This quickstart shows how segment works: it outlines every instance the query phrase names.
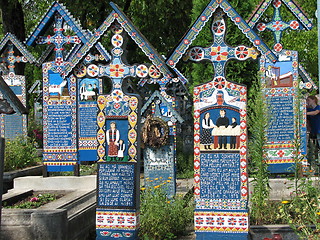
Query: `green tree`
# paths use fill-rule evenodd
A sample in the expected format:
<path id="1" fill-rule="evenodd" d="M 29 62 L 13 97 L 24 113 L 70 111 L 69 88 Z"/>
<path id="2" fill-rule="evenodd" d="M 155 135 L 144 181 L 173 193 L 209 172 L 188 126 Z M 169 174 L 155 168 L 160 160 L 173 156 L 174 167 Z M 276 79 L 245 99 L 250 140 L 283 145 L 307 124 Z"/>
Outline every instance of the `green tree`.
<path id="1" fill-rule="evenodd" d="M 2 27 L 3 33 L 5 33 L 9 32 L 15 35 L 19 40 L 23 41 L 25 40 L 26 34 L 24 22 L 24 14 L 22 5 L 21 1 L 15 0 L 0 0 L 0 7 L 1 13 Z"/>

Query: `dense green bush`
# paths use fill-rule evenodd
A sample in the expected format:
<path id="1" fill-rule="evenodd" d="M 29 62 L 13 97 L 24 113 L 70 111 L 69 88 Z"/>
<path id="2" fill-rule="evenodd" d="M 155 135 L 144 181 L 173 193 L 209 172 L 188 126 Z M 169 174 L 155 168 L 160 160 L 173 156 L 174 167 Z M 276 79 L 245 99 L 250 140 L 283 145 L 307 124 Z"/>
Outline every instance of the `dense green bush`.
<path id="1" fill-rule="evenodd" d="M 13 140 L 7 140 L 5 144 L 5 152 L 4 171 L 10 171 L 20 169 L 27 167 L 36 165 L 40 160 L 40 159 L 41 158 L 37 157 L 37 152 L 34 143 L 28 138 L 20 137 L 18 137 Z"/>
<path id="2" fill-rule="evenodd" d="M 142 192 L 141 197 L 141 222 L 140 235 L 141 239 L 148 240 L 150 239 L 155 240 L 176 239 L 177 236 L 182 235 L 186 232 L 186 228 L 192 223 L 193 219 L 193 208 L 194 210 L 193 202 L 190 197 L 184 197 L 177 195 L 172 199 L 168 199 L 164 191 L 160 188 L 156 188 L 154 189 L 147 189 Z"/>
<path id="3" fill-rule="evenodd" d="M 298 182 L 293 184 L 297 184 L 297 186 L 292 186 L 295 190 L 290 194 L 290 198 L 282 201 L 282 204 L 278 208 L 277 214 L 279 218 L 283 219 L 295 232 L 301 239 L 306 239 L 311 240 L 320 239 L 320 197 L 319 178 L 311 178 L 308 177 L 304 178 L 299 178 Z"/>

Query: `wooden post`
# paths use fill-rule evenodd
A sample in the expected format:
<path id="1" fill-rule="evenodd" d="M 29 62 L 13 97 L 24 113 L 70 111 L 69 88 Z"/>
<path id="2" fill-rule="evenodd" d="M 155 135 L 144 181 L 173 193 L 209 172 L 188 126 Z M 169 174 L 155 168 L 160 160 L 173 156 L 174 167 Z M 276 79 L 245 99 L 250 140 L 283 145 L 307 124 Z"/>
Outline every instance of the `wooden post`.
<path id="1" fill-rule="evenodd" d="M 3 178 L 4 164 L 4 160 L 5 144 L 5 140 L 4 138 L 0 138 L 0 181 L 1 179 L 0 184 L 0 231 L 1 229 L 1 216 L 2 202 L 3 186 Z"/>

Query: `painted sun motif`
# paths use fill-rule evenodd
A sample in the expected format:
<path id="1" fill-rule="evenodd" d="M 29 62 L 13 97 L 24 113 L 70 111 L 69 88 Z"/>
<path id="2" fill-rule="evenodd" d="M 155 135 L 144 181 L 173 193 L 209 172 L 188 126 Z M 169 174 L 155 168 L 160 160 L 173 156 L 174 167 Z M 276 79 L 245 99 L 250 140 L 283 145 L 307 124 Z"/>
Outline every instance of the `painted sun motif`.
<path id="1" fill-rule="evenodd" d="M 122 64 L 111 64 L 110 67 L 110 75 L 111 77 L 122 78 L 124 75 L 124 71 L 125 71 Z"/>
<path id="2" fill-rule="evenodd" d="M 216 47 L 211 47 L 211 51 L 210 54 L 212 57 L 211 56 L 212 61 L 226 61 L 228 58 L 229 53 L 228 52 L 228 47 L 224 47 L 218 46 Z"/>

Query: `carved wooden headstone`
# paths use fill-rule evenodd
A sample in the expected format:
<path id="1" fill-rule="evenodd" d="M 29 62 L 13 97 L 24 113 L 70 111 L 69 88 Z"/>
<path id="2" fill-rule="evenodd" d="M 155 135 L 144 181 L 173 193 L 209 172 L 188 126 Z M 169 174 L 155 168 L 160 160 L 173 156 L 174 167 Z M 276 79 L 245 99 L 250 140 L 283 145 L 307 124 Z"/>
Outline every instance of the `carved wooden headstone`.
<path id="1" fill-rule="evenodd" d="M 0 43 L 0 52 L 2 56 L 0 59 L 4 65 L 7 70 L 7 74 L 1 75 L 7 84 L 20 100 L 25 107 L 27 102 L 25 76 L 16 74 L 15 67 L 18 63 L 33 63 L 36 61 L 32 55 L 20 41 L 11 33 L 7 33 Z M 9 115 L 1 115 L 0 120 L 0 126 L 1 136 L 7 139 L 11 139 L 23 136 L 27 136 L 27 115 L 21 115 L 18 113 L 14 113 Z M 2 100 L 4 95 L 1 95 Z M 20 56 L 17 54 L 21 54 Z"/>
<path id="2" fill-rule="evenodd" d="M 306 154 L 306 125 L 305 112 L 306 106 L 298 97 L 299 86 L 298 81 L 298 54 L 296 51 L 282 50 L 279 55 L 279 60 L 275 63 L 271 63 L 262 56 L 260 60 L 260 68 L 262 73 L 264 73 L 261 78 L 267 103 L 270 113 L 270 122 L 267 131 L 267 143 L 265 147 L 267 150 L 267 156 L 268 170 L 273 173 L 278 173 L 295 172 L 295 158 L 294 160 L 295 144 L 294 139 L 300 139 L 300 148 L 301 154 Z M 307 166 L 306 157 L 301 162 L 303 167 Z"/>
<path id="3" fill-rule="evenodd" d="M 298 5 L 294 1 L 288 0 L 263 0 L 248 21 L 248 25 L 259 32 L 270 31 L 273 33 L 274 39 L 273 49 L 278 58 L 277 62 L 273 63 L 267 60 L 262 56 L 260 62 L 261 79 L 268 105 L 269 105 L 271 121 L 267 130 L 267 141 L 266 146 L 267 152 L 267 156 L 266 160 L 269 165 L 268 170 L 272 173 L 286 173 L 295 171 L 295 158 L 301 158 L 295 152 L 294 147 L 295 139 L 300 139 L 300 154 L 306 154 L 306 120 L 305 105 L 298 99 L 299 85 L 310 89 L 312 82 L 299 84 L 298 79 L 299 73 L 305 80 L 307 75 L 302 66 L 299 67 L 298 56 L 297 52 L 290 50 L 284 50 L 281 41 L 282 35 L 285 30 L 290 29 L 291 31 L 304 29 L 309 30 L 312 28 L 312 23 Z M 270 5 L 272 5 L 274 13 L 271 22 L 267 23 L 262 22 L 258 22 Z M 281 9 L 284 4 L 296 19 L 289 22 L 284 21 L 281 15 Z M 303 168 L 307 166 L 306 158 L 302 157 L 301 163 Z"/>
<path id="4" fill-rule="evenodd" d="M 75 171 L 78 175 L 78 154 L 77 141 L 78 137 L 77 132 L 77 78 L 73 75 L 66 77 L 66 67 L 71 63 L 65 59 L 66 50 L 64 48 L 65 45 L 71 44 L 75 45 L 87 42 L 84 32 L 68 12 L 61 4 L 54 2 L 27 41 L 28 45 L 33 46 L 37 44 L 53 45 L 53 48 L 49 46 L 44 54 L 43 60 L 49 59 L 50 53 L 54 52 L 54 60 L 42 64 L 43 78 L 43 122 L 44 142 L 43 163 L 46 168 L 47 172 L 68 171 Z M 74 36 L 67 36 L 63 33 L 67 24 L 74 33 Z M 54 35 L 46 35 L 52 25 Z"/>
<path id="5" fill-rule="evenodd" d="M 196 239 L 248 239 L 249 224 L 248 213 L 248 187 L 247 164 L 247 153 L 246 96 L 247 92 L 246 87 L 229 81 L 225 77 L 225 65 L 230 59 L 243 60 L 257 57 L 258 51 L 264 54 L 272 61 L 276 60 L 275 56 L 249 27 L 227 1 L 216 0 L 210 2 L 166 62 L 174 68 L 181 57 L 186 53 L 186 58 L 193 61 L 199 61 L 206 60 L 212 62 L 215 72 L 213 80 L 204 84 L 195 87 L 194 92 L 194 176 L 195 186 L 194 190 L 196 205 L 194 220 L 195 220 Z M 256 47 L 254 48 L 243 46 L 231 47 L 225 43 L 226 27 L 225 19 L 227 15 Z M 212 16 L 214 17 L 211 29 L 214 39 L 213 44 L 208 48 L 198 47 L 189 48 L 192 42 L 197 36 L 205 24 Z"/>
<path id="6" fill-rule="evenodd" d="M 166 94 L 164 88 L 162 88 L 161 92 L 155 91 L 142 108 L 142 114 L 144 117 L 144 121 L 142 131 L 142 139 L 145 145 L 143 150 L 144 162 L 144 171 L 145 187 L 148 188 L 161 187 L 168 197 L 174 197 L 176 190 L 176 125 L 183 122 L 182 118 L 174 108 L 175 104 L 174 99 Z M 164 86 L 167 81 L 164 81 Z"/>
<path id="7" fill-rule="evenodd" d="M 124 45 L 126 34 L 142 49 L 154 66 L 152 71 L 157 71 L 166 77 L 170 77 L 170 72 L 167 68 L 160 55 L 156 53 L 152 47 L 119 8 L 115 4 L 111 3 L 114 12 L 109 15 L 104 22 L 93 36 L 92 41 L 95 42 L 108 28 L 112 24 L 111 28 L 113 33 L 111 39 L 112 46 L 110 62 L 106 65 L 98 65 L 98 77 L 106 77 L 110 78 L 112 82 L 112 86 L 110 94 L 102 94 L 98 96 L 98 113 L 97 117 L 98 127 L 97 135 L 98 145 L 97 151 L 98 155 L 98 179 L 96 221 L 96 227 L 97 239 L 110 239 L 114 238 L 131 239 L 137 239 L 139 226 L 140 150 L 140 143 L 141 101 L 138 95 L 123 92 L 124 79 L 131 77 L 146 78 L 150 73 L 149 68 L 143 64 L 128 65 L 125 61 L 124 52 L 126 51 Z M 79 49 L 80 53 L 85 52 L 85 49 Z"/>
<path id="8" fill-rule="evenodd" d="M 248 218 L 247 205 L 248 187 L 247 164 L 246 156 L 247 152 L 246 111 L 246 87 L 225 80 L 222 84 L 216 85 L 212 82 L 194 88 L 195 142 L 195 158 L 194 162 L 195 166 L 195 197 L 196 201 L 195 222 L 195 227 L 199 240 L 203 236 L 207 239 L 232 235 L 232 239 L 245 239 L 248 232 Z M 237 99 L 231 102 L 228 99 Z"/>

